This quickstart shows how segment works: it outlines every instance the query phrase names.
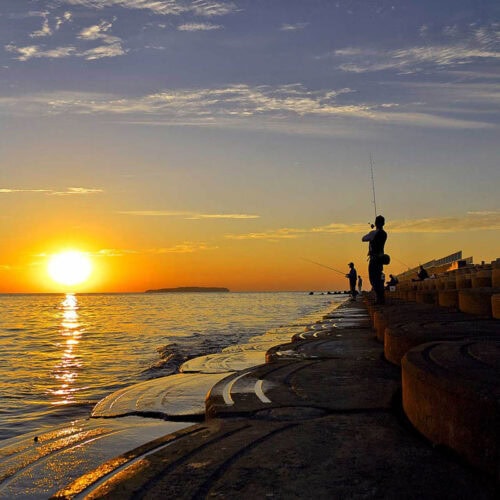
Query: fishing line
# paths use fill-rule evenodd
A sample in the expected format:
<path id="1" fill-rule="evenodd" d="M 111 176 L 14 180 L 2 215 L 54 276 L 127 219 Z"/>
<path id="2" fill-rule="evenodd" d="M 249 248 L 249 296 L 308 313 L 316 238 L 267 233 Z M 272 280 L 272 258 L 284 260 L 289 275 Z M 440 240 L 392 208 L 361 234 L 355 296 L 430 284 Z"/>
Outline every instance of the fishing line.
<path id="1" fill-rule="evenodd" d="M 317 265 L 334 271 L 345 276 L 346 274 L 347 273 L 338 270 L 329 266 L 304 258 L 302 258 L 300 259 Z"/>

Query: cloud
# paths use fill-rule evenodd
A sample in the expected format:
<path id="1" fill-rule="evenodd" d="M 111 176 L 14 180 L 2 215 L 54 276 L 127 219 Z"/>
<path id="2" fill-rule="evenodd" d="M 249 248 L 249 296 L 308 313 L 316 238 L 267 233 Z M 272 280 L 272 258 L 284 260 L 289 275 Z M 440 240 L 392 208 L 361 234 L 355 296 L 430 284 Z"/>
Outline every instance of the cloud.
<path id="1" fill-rule="evenodd" d="M 426 66 L 431 65 L 440 68 L 462 65 L 479 59 L 500 59 L 500 52 L 469 48 L 464 46 L 435 46 L 433 47 L 415 47 L 384 52 L 364 51 L 355 54 L 353 48 L 350 56 L 353 61 L 340 64 L 338 68 L 346 72 L 359 73 L 374 72 L 388 70 L 396 70 L 401 73 L 411 73 L 420 71 Z M 335 51 L 335 55 L 344 57 L 350 49 Z"/>
<path id="2" fill-rule="evenodd" d="M 74 46 L 66 46 L 49 49 L 38 45 L 18 46 L 12 43 L 5 46 L 7 51 L 18 55 L 17 59 L 24 62 L 34 58 L 51 58 L 53 59 L 71 57 L 79 57 L 88 60 L 94 60 L 109 57 L 115 57 L 124 55 L 127 51 L 122 47 L 122 41 L 119 37 L 113 36 L 108 33 L 112 26 L 111 22 L 102 21 L 98 24 L 90 26 L 81 30 L 77 38 L 84 42 L 100 42 L 102 45 L 88 49 L 78 49 Z M 57 17 L 57 30 L 63 22 L 71 20 L 71 14 L 67 12 L 61 17 Z M 53 32 L 48 29 L 44 36 L 47 36 Z M 48 26 L 48 21 L 46 18 L 44 25 Z M 43 36 L 39 34 L 35 36 Z"/>
<path id="3" fill-rule="evenodd" d="M 356 47 L 346 47 L 333 52 L 332 57 L 349 60 L 340 64 L 338 68 L 346 72 L 361 73 L 395 70 L 401 73 L 416 73 L 428 68 L 440 69 L 452 67 L 459 67 L 477 61 L 490 62 L 500 58 L 500 53 L 498 49 L 499 37 L 498 27 L 493 25 L 474 27 L 468 26 L 466 32 L 455 26 L 444 27 L 439 34 L 440 40 L 427 40 L 429 34 L 428 27 L 424 26 L 420 30 L 421 37 L 426 38 L 426 45 L 390 50 L 365 49 Z"/>
<path id="4" fill-rule="evenodd" d="M 188 220 L 215 219 L 234 219 L 238 220 L 247 219 L 256 219 L 261 217 L 259 215 L 245 214 L 200 214 L 191 212 L 171 211 L 120 211 L 119 214 L 136 216 L 175 217 L 182 217 Z"/>
<path id="5" fill-rule="evenodd" d="M 217 246 L 210 246 L 204 243 L 183 242 L 183 243 L 175 245 L 171 247 L 159 248 L 150 250 L 146 253 L 160 254 L 171 253 L 195 253 L 201 251 L 214 250 L 218 248 Z"/>
<path id="6" fill-rule="evenodd" d="M 469 212 L 462 216 L 449 217 L 429 218 L 410 220 L 396 221 L 391 224 L 391 231 L 395 233 L 452 233 L 466 231 L 491 230 L 500 230 L 500 211 L 478 211 L 476 212 Z"/>
<path id="7" fill-rule="evenodd" d="M 88 60 L 95 60 L 110 57 L 115 57 L 124 55 L 126 52 L 122 47 L 120 43 L 115 43 L 110 45 L 105 45 L 93 48 L 85 51 L 78 55 L 81 57 L 83 57 Z"/>
<path id="8" fill-rule="evenodd" d="M 10 113 L 73 114 L 119 116 L 122 123 L 158 125 L 234 126 L 282 131 L 288 133 L 312 134 L 329 136 L 339 133 L 359 133 L 359 128 L 353 119 L 389 125 L 408 125 L 421 127 L 478 129 L 496 126 L 485 118 L 492 118 L 488 112 L 482 114 L 482 121 L 468 111 L 472 105 L 467 95 L 467 87 L 463 84 L 450 84 L 448 94 L 442 85 L 429 86 L 424 98 L 436 101 L 427 105 L 421 102 L 405 104 L 390 102 L 366 103 L 353 101 L 359 98 L 358 94 L 351 88 L 310 90 L 300 84 L 270 85 L 251 86 L 246 84 L 234 84 L 224 87 L 201 89 L 169 89 L 142 96 L 132 97 L 64 92 L 14 98 L 0 98 L 0 108 L 6 107 Z M 486 94 L 486 86 L 482 95 L 477 88 L 469 87 L 475 99 L 483 99 L 485 105 L 491 106 L 491 95 L 499 91 L 492 84 L 488 89 L 490 97 Z M 452 92 L 461 93 L 462 108 L 457 108 L 456 102 L 450 97 Z M 87 52 L 86 57 L 104 57 L 107 53 Z M 102 49 L 113 51 L 113 44 Z"/>
<path id="9" fill-rule="evenodd" d="M 27 193 L 25 192 L 34 193 L 51 193 L 52 191 L 53 190 L 45 189 L 20 189 L 4 188 L 0 188 L 0 193 Z"/>
<path id="10" fill-rule="evenodd" d="M 56 22 L 55 29 L 58 31 L 63 24 L 71 22 L 73 17 L 71 12 L 67 11 L 68 12 L 64 12 L 62 16 L 57 16 L 56 18 Z"/>
<path id="11" fill-rule="evenodd" d="M 477 231 L 482 230 L 500 230 L 500 210 L 495 211 L 482 211 L 470 212 L 459 216 L 387 221 L 386 228 L 390 233 L 449 233 Z M 303 229 L 297 228 L 283 228 L 261 232 L 256 232 L 241 234 L 227 234 L 225 238 L 235 240 L 262 240 L 272 242 L 281 240 L 303 238 L 307 236 L 318 234 L 357 234 L 361 236 L 367 233 L 369 229 L 366 223 L 355 223 L 351 224 L 337 223 L 332 223 L 327 225 Z"/>
<path id="12" fill-rule="evenodd" d="M 171 253 L 194 253 L 202 251 L 214 250 L 218 248 L 217 246 L 212 246 L 202 242 L 192 242 L 186 241 L 169 247 L 165 247 L 146 249 L 139 250 L 127 249 L 102 249 L 96 252 L 93 256 L 100 257 L 122 257 L 130 255 L 159 255 Z"/>
<path id="13" fill-rule="evenodd" d="M 44 18 L 43 24 L 41 29 L 34 32 L 30 35 L 30 36 L 34 38 L 39 37 L 43 37 L 52 35 L 53 32 L 49 26 L 49 21 L 47 17 Z"/>
<path id="14" fill-rule="evenodd" d="M 55 59 L 69 57 L 71 56 L 84 58 L 88 60 L 94 60 L 103 58 L 121 56 L 127 53 L 123 48 L 120 43 L 114 43 L 112 44 L 107 44 L 83 51 L 79 51 L 76 47 L 72 46 L 60 47 L 53 49 L 46 50 L 36 45 L 22 47 L 18 47 L 12 44 L 5 46 L 6 50 L 13 53 L 18 53 L 18 61 L 27 61 L 33 58 L 48 58 Z"/>
<path id="15" fill-rule="evenodd" d="M 263 240 L 271 242 L 276 242 L 280 240 L 295 239 L 300 237 L 310 232 L 310 230 L 306 230 L 289 228 L 281 228 L 281 229 L 265 231 L 263 232 L 255 232 L 243 234 L 229 234 L 225 235 L 225 238 L 233 240 Z"/>
<path id="16" fill-rule="evenodd" d="M 69 12 L 65 12 L 60 16 L 55 16 L 53 24 L 54 26 L 53 30 L 50 26 L 49 12 L 32 12 L 27 15 L 29 17 L 38 16 L 43 18 L 43 23 L 41 29 L 33 32 L 30 35 L 31 38 L 38 38 L 52 36 L 54 33 L 54 31 L 58 31 L 62 25 L 72 20 L 72 14 Z"/>
<path id="17" fill-rule="evenodd" d="M 105 192 L 99 188 L 70 187 L 69 187 L 64 191 L 58 191 L 51 189 L 22 189 L 4 188 L 0 188 L 0 193 L 6 193 L 10 194 L 15 193 L 44 193 L 48 195 L 60 196 L 73 195 L 83 195 L 100 193 Z"/>
<path id="18" fill-rule="evenodd" d="M 209 23 L 188 23 L 180 25 L 177 29 L 180 31 L 192 31 L 190 32 L 199 31 L 207 31 L 218 30 L 224 28 L 220 25 L 217 25 Z"/>
<path id="19" fill-rule="evenodd" d="M 310 24 L 306 22 L 298 22 L 300 23 L 290 24 L 284 24 L 280 27 L 280 31 L 299 31 L 304 29 Z"/>
<path id="20" fill-rule="evenodd" d="M 234 3 L 229 1 L 201 0 L 120 0 L 60 0 L 65 4 L 77 6 L 83 6 L 88 8 L 101 9 L 112 7 L 119 7 L 127 9 L 133 9 L 148 10 L 156 14 L 163 15 L 178 15 L 190 13 L 199 16 L 208 17 L 221 16 L 236 12 L 238 9 Z"/>
<path id="21" fill-rule="evenodd" d="M 109 95 L 60 93 L 46 96 L 47 101 L 44 106 L 49 105 L 51 113 L 79 113 L 138 114 L 163 116 L 170 119 L 198 118 L 205 121 L 223 117 L 243 117 L 273 115 L 283 118 L 287 115 L 313 115 L 320 116 L 369 114 L 381 106 L 359 105 L 352 104 L 346 105 L 338 104 L 336 101 L 339 96 L 353 92 L 347 88 L 332 90 L 311 91 L 298 84 L 275 86 L 250 86 L 243 83 L 220 88 L 167 90 L 139 97 L 114 97 Z M 44 96 L 35 96 L 32 102 L 42 103 Z M 28 102 L 30 98 L 24 97 L 23 102 Z M 382 106 L 387 107 L 391 103 L 387 103 Z"/>
<path id="22" fill-rule="evenodd" d="M 9 52 L 13 53 L 18 54 L 17 60 L 22 61 L 26 61 L 33 58 L 43 58 L 41 57 L 52 58 L 67 57 L 72 54 L 76 51 L 75 47 L 63 47 L 58 49 L 50 50 L 44 50 L 37 45 L 26 46 L 22 47 L 18 47 L 13 44 L 9 44 L 4 47 Z"/>
<path id="23" fill-rule="evenodd" d="M 54 195 L 62 196 L 73 195 L 81 195 L 101 193 L 105 191 L 99 188 L 92 188 L 74 187 L 70 187 L 65 191 L 54 191 L 49 194 Z"/>
<path id="24" fill-rule="evenodd" d="M 78 36 L 78 38 L 85 40 L 102 40 L 106 43 L 112 44 L 121 41 L 121 39 L 117 37 L 112 36 L 107 33 L 112 27 L 112 23 L 104 21 L 101 21 L 99 24 L 90 26 L 81 30 Z"/>

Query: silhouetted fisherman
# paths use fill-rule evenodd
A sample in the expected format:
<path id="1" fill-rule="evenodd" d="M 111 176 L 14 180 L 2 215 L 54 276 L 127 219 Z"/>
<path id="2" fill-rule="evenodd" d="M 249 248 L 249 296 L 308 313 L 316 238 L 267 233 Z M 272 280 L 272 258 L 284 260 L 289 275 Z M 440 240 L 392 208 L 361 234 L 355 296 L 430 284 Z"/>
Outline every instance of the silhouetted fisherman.
<path id="1" fill-rule="evenodd" d="M 384 285 L 382 279 L 384 252 L 384 248 L 387 238 L 387 234 L 383 228 L 385 224 L 385 218 L 379 214 L 375 219 L 374 229 L 369 233 L 362 237 L 362 241 L 369 242 L 369 249 L 368 253 L 369 259 L 369 264 L 368 269 L 370 282 L 376 295 L 376 304 L 385 304 Z"/>
<path id="2" fill-rule="evenodd" d="M 345 275 L 349 280 L 350 288 L 351 300 L 356 300 L 357 291 L 356 290 L 357 276 L 357 272 L 352 262 L 351 261 L 348 265 L 350 269 L 349 273 Z"/>

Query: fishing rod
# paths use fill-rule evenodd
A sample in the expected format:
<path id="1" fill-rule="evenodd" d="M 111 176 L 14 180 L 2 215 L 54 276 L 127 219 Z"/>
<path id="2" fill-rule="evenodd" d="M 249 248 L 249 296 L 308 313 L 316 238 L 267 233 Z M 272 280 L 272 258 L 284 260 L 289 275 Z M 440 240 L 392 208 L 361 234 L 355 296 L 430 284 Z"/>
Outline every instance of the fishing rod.
<path id="1" fill-rule="evenodd" d="M 376 198 L 375 189 L 374 175 L 373 168 L 373 162 L 372 155 L 371 152 L 369 156 L 370 160 L 371 179 L 372 183 L 373 201 L 375 216 L 376 218 L 377 216 Z"/>
<path id="2" fill-rule="evenodd" d="M 329 266 L 304 258 L 300 259 L 317 265 L 334 271 L 345 276 L 346 274 L 347 273 L 338 270 Z"/>
<path id="3" fill-rule="evenodd" d="M 392 258 L 395 260 L 406 267 L 408 268 L 406 269 L 410 269 L 410 266 L 404 262 L 400 260 L 395 257 Z"/>

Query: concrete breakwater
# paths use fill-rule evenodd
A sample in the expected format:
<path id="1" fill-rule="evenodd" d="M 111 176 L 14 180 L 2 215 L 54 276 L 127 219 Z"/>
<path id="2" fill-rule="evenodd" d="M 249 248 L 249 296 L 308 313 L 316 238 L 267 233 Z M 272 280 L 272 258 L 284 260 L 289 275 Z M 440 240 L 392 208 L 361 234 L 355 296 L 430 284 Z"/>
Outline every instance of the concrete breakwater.
<path id="1" fill-rule="evenodd" d="M 88 424 L 73 432 L 66 428 L 50 436 L 41 436 L 36 446 L 29 439 L 19 440 L 0 450 L 2 478 L 0 493 L 6 499 L 21 496 L 30 480 L 32 493 L 38 476 L 40 484 L 54 483 L 40 498 L 186 498 L 495 498 L 498 493 L 498 406 L 499 355 L 498 320 L 445 311 L 436 305 L 411 303 L 394 297 L 383 307 L 373 306 L 365 295 L 366 302 L 348 302 L 318 319 L 310 318 L 255 339 L 254 349 L 225 351 L 220 358 L 187 364 L 185 375 L 198 376 L 197 388 L 205 375 L 209 376 L 207 397 L 194 405 L 185 400 L 182 416 L 174 423 L 168 396 L 179 397 L 179 386 L 170 389 L 157 378 L 154 387 L 142 384 L 129 393 L 114 395 L 99 404 Z M 384 348 L 388 330 L 402 337 L 421 330 L 432 336 L 397 349 L 402 357 L 389 360 Z M 117 432 L 117 423 L 128 428 L 112 456 L 105 459 L 102 449 Z M 85 471 L 67 473 L 75 456 L 88 463 Z M 463 335 L 441 340 L 441 334 L 457 327 Z M 209 374 L 198 371 L 200 366 L 208 367 Z M 148 423 L 148 435 L 139 420 Z M 257 363 L 256 351 L 265 355 Z M 91 461 L 100 452 L 100 460 Z"/>
<path id="2" fill-rule="evenodd" d="M 462 312 L 491 318 L 500 319 L 500 257 L 491 263 L 478 265 L 469 264 L 449 270 L 444 266 L 429 268 L 428 273 L 433 277 L 422 281 L 412 281 L 411 277 L 406 274 L 401 277 L 398 286 L 389 295 L 398 298 L 423 304 L 432 304 L 454 309 Z"/>

